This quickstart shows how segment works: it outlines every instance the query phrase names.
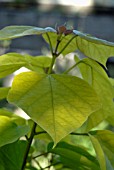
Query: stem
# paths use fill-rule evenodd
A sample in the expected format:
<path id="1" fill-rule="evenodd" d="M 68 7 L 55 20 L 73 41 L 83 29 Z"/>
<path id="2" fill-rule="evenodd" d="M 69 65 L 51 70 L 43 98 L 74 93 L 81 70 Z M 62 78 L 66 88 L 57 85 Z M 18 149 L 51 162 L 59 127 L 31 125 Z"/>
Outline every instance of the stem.
<path id="1" fill-rule="evenodd" d="M 67 70 L 64 72 L 62 73 L 65 74 L 66 74 L 76 67 L 76 66 L 82 62 L 81 60 L 75 64 Z"/>
<path id="2" fill-rule="evenodd" d="M 30 136 L 26 149 L 24 157 L 23 161 L 24 159 L 21 170 L 25 170 L 24 169 L 26 165 L 27 160 L 30 148 L 35 134 L 35 131 L 37 124 L 34 122 L 31 132 Z"/>
<path id="3" fill-rule="evenodd" d="M 35 135 L 39 135 L 41 134 L 48 133 L 46 131 L 42 131 L 40 132 L 35 132 Z"/>
<path id="4" fill-rule="evenodd" d="M 48 74 L 51 74 L 52 72 L 53 66 L 55 62 L 56 57 L 57 56 L 53 55 L 52 61 L 48 71 Z"/>
<path id="5" fill-rule="evenodd" d="M 57 40 L 57 42 L 56 47 L 54 52 L 52 52 L 52 61 L 48 71 L 48 74 L 51 74 L 52 72 L 53 66 L 57 57 L 58 57 L 57 50 L 59 45 L 61 41 L 59 40 Z M 51 48 L 51 43 L 50 46 Z"/>
<path id="6" fill-rule="evenodd" d="M 77 133 L 73 132 L 69 134 L 74 135 L 85 136 L 89 136 L 89 134 L 87 133 Z"/>
<path id="7" fill-rule="evenodd" d="M 47 32 L 46 34 L 49 41 L 51 54 L 53 55 L 53 50 L 51 41 L 49 36 Z"/>

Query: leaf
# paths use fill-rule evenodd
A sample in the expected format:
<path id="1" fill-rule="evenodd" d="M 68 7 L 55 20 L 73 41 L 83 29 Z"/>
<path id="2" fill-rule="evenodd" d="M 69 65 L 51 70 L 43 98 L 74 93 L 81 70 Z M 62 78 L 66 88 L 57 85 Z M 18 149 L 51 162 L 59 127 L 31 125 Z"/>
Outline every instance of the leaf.
<path id="1" fill-rule="evenodd" d="M 83 147 L 82 147 L 78 145 L 79 146 L 74 146 L 64 142 L 59 142 L 61 143 L 58 143 L 56 147 L 53 149 L 49 150 L 49 152 L 54 153 L 61 156 L 60 157 L 60 158 L 64 165 L 65 165 L 72 168 L 73 169 L 83 169 L 85 170 L 86 168 L 88 169 L 95 170 L 97 170 L 95 169 L 100 170 L 99 167 L 99 165 L 95 157 L 91 155 L 86 151 L 88 149 Z"/>
<path id="2" fill-rule="evenodd" d="M 114 107 L 113 100 L 113 93 L 112 95 L 113 88 L 107 75 L 103 68 L 96 62 L 95 61 L 88 58 L 87 58 L 80 61 L 80 65 L 79 63 L 78 66 L 82 75 L 82 76 L 84 79 L 86 81 L 93 87 L 99 97 L 101 101 L 102 107 L 101 109 L 93 113 L 89 116 L 87 121 L 83 127 L 86 130 L 84 131 L 88 131 L 99 124 L 101 121 L 105 120 L 108 116 L 113 114 Z"/>
<path id="3" fill-rule="evenodd" d="M 1 116 L 0 114 L 0 147 L 9 143 L 11 143 L 15 141 L 21 137 L 22 136 L 23 136 L 28 133 L 29 129 L 29 127 L 27 125 L 19 126 L 14 123 L 10 118 L 6 116 Z"/>
<path id="4" fill-rule="evenodd" d="M 93 135 L 97 138 L 101 145 L 103 150 L 106 155 L 107 162 L 109 166 L 112 166 L 112 164 L 114 168 L 114 133 L 108 130 L 98 130 L 94 132 L 95 134 Z M 111 161 L 111 165 L 110 163 Z M 108 168 L 106 169 L 108 170 Z"/>
<path id="5" fill-rule="evenodd" d="M 40 73 L 44 73 L 43 67 L 44 68 L 49 67 L 51 63 L 51 58 L 50 58 L 46 56 L 37 56 L 35 57 L 27 55 L 22 55 L 18 53 L 9 53 L 5 54 L 1 56 L 0 57 L 0 78 L 4 77 L 12 73 L 20 68 L 24 66 L 24 67 L 29 68 L 29 69 Z"/>
<path id="6" fill-rule="evenodd" d="M 7 53 L 9 54 L 5 54 L 1 56 L 0 57 L 0 78 L 4 77 L 12 73 L 17 70 L 23 66 L 27 65 L 26 64 L 26 61 L 23 56 L 17 53 Z"/>
<path id="7" fill-rule="evenodd" d="M 25 57 L 27 63 L 26 67 L 31 70 L 39 73 L 45 73 L 45 70 L 44 69 L 49 67 L 51 64 L 51 60 L 53 60 L 49 57 L 45 56 L 35 56 L 35 57 L 28 55 L 23 56 Z"/>
<path id="8" fill-rule="evenodd" d="M 10 120 L 11 120 L 18 125 L 26 125 L 26 120 L 23 118 L 19 116 L 14 113 L 13 113 L 10 111 L 6 109 L 2 108 L 1 110 L 0 108 L 0 116 L 5 116 L 10 118 Z"/>
<path id="9" fill-rule="evenodd" d="M 76 30 L 73 30 L 73 32 L 77 35 L 76 40 L 77 46 L 80 51 L 85 55 L 88 57 L 93 59 L 97 61 L 105 66 L 106 64 L 107 59 L 112 56 L 114 55 L 114 43 L 104 40 L 96 38 L 97 37 L 93 37 L 87 34 L 82 33 Z"/>
<path id="10" fill-rule="evenodd" d="M 0 165 L 1 165 L 5 168 L 2 170 L 19 170 L 21 169 L 24 158 L 24 156 L 26 148 L 27 142 L 25 141 L 16 141 L 16 142 L 6 145 L 0 148 Z"/>
<path id="11" fill-rule="evenodd" d="M 90 139 L 92 143 L 96 153 L 97 158 L 99 162 L 101 170 L 108 170 L 106 167 L 106 163 L 105 156 L 100 144 L 96 138 L 94 136 L 90 135 L 89 134 L 90 138 Z"/>
<path id="12" fill-rule="evenodd" d="M 1 87 L 0 90 L 0 100 L 6 98 L 9 90 L 11 88 L 9 87 Z"/>
<path id="13" fill-rule="evenodd" d="M 38 74 L 34 72 L 25 72 L 27 73 L 22 73 L 18 75 L 14 78 L 13 84 L 8 96 L 8 101 L 14 104 L 15 104 L 21 108 L 40 126 L 46 131 L 48 132 L 56 144 L 58 142 L 67 135 L 74 130 L 80 127 L 87 118 L 89 114 L 90 114 L 94 111 L 100 108 L 99 98 L 97 96 L 93 89 L 84 81 L 78 78 L 73 76 L 63 75 L 59 75 L 51 74 L 53 75 Z"/>
<path id="14" fill-rule="evenodd" d="M 42 34 L 48 32 L 56 32 L 56 30 L 50 27 L 45 28 L 41 28 L 32 26 L 8 26 L 0 30 L 0 40 L 5 40 L 12 39 L 24 36 L 31 35 L 35 35 Z"/>

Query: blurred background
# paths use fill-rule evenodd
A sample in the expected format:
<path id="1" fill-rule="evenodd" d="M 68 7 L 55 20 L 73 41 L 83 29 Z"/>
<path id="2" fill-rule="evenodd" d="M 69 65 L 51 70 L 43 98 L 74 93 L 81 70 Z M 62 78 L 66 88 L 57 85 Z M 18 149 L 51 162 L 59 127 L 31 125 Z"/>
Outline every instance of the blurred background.
<path id="1" fill-rule="evenodd" d="M 80 31 L 90 34 L 99 38 L 101 38 L 114 42 L 114 0 L 0 0 L 0 29 L 1 29 L 6 26 L 11 25 L 29 25 L 41 27 L 45 27 L 50 26 L 55 28 L 57 24 L 58 25 L 61 25 L 65 23 Z M 41 37 L 34 36 L 27 36 L 29 37 L 25 37 L 14 40 L 11 43 L 6 41 L 2 42 L 0 42 L 0 54 L 4 53 L 4 49 L 7 52 L 12 51 L 21 52 L 19 51 L 27 52 L 32 55 L 37 55 L 42 53 L 43 47 L 46 45 Z M 109 75 L 114 78 L 114 59 L 113 57 L 108 60 L 107 65 L 107 66 L 109 70 Z"/>

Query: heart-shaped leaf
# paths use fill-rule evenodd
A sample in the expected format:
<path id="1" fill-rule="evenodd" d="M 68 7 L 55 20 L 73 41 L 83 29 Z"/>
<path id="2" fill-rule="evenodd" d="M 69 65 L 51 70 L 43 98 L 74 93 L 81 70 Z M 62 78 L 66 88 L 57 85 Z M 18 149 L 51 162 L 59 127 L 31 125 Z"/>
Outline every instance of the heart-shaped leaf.
<path id="1" fill-rule="evenodd" d="M 73 76 L 63 75 L 53 75 L 38 74 L 34 72 L 27 72 L 19 74 L 15 77 L 12 86 L 11 90 L 9 91 L 8 100 L 10 102 L 15 104 L 20 107 L 36 122 L 46 131 L 48 132 L 56 144 L 58 142 L 67 135 L 74 130 L 80 127 L 90 114 L 101 107 L 100 101 L 95 92 L 86 82 L 79 78 Z"/>

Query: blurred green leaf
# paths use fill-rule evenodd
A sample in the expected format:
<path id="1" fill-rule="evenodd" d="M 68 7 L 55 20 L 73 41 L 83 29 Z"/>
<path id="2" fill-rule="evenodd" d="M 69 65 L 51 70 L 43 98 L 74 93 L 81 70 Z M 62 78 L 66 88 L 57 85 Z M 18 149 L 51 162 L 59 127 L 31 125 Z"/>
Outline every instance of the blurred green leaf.
<path id="1" fill-rule="evenodd" d="M 27 134 L 29 130 L 29 127 L 27 125 L 19 126 L 10 119 L 9 117 L 0 115 L 0 147 L 9 143 L 11 143 L 15 141 L 21 137 L 22 136 L 23 136 Z"/>
<path id="2" fill-rule="evenodd" d="M 0 116 L 5 116 L 9 117 L 12 121 L 18 125 L 26 125 L 26 121 L 28 121 L 23 118 L 8 110 L 4 108 L 3 108 L 1 109 L 0 110 Z"/>
<path id="3" fill-rule="evenodd" d="M 6 145 L 0 148 L 0 166 L 3 166 L 4 169 L 2 170 L 19 170 L 21 169 L 24 158 L 24 156 L 26 148 L 27 142 L 25 141 L 16 141 L 16 142 Z"/>
<path id="4" fill-rule="evenodd" d="M 54 141 L 56 143 L 66 136 L 71 132 L 77 128 L 79 128 L 87 118 L 89 114 L 90 114 L 94 111 L 99 109 L 101 106 L 99 99 L 93 89 L 84 81 L 83 80 L 73 76 L 61 75 L 57 75 L 51 74 L 53 75 L 38 74 L 34 72 L 26 72 L 18 75 L 14 78 L 13 84 L 8 96 L 8 101 L 15 104 L 21 108 L 40 126 L 46 131 L 48 132 Z"/>
<path id="5" fill-rule="evenodd" d="M 56 147 L 54 149 L 50 150 L 49 151 L 49 152 L 54 153 L 60 155 L 61 161 L 64 163 L 62 164 L 72 168 L 73 169 L 85 170 L 87 169 L 95 170 L 97 170 L 95 169 L 100 170 L 99 167 L 99 165 L 95 157 L 91 155 L 87 152 L 87 148 L 82 147 L 78 145 L 77 146 L 71 145 L 67 143 L 63 142 L 59 142 L 61 143 L 58 143 Z"/>
<path id="6" fill-rule="evenodd" d="M 114 133 L 108 130 L 96 130 L 94 135 L 100 143 L 101 146 L 105 154 L 107 165 L 108 166 L 109 166 L 112 168 L 112 165 L 114 169 Z M 108 168 L 106 169 L 108 170 Z"/>
<path id="7" fill-rule="evenodd" d="M 0 100 L 6 98 L 9 90 L 11 88 L 9 87 L 1 87 L 0 90 Z"/>
<path id="8" fill-rule="evenodd" d="M 95 136 L 89 135 L 90 137 L 90 139 L 92 143 L 96 153 L 96 156 L 100 165 L 101 170 L 108 170 L 106 167 L 106 162 L 104 153 L 98 140 L 96 139 L 98 138 L 93 137 Z"/>

